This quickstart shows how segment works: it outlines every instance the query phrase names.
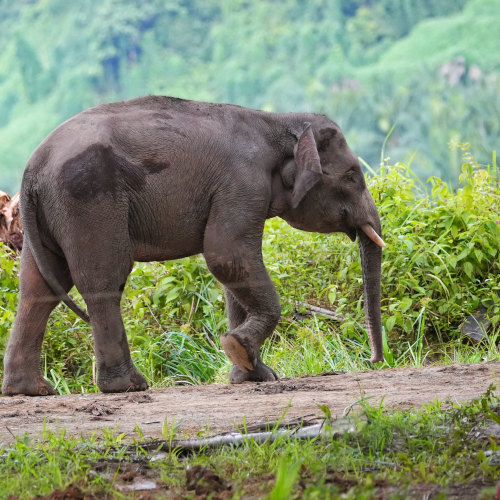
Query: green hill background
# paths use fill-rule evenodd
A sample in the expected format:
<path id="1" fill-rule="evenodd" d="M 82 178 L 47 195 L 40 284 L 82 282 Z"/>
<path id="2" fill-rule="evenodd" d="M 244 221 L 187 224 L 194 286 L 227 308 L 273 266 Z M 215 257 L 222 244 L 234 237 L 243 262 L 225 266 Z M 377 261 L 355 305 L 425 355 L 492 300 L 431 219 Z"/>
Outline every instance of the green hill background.
<path id="1" fill-rule="evenodd" d="M 490 161 L 492 150 L 499 150 L 500 124 L 500 0 L 299 0 L 260 0 L 256 3 L 243 0 L 88 0 L 77 2 L 62 0 L 0 0 L 0 190 L 17 191 L 25 164 L 36 145 L 62 121 L 91 105 L 153 93 L 194 99 L 233 103 L 273 111 L 311 111 L 325 113 L 340 124 L 358 155 L 375 168 L 380 163 L 382 143 L 394 124 L 384 152 L 394 160 L 412 161 L 412 169 L 424 178 L 436 174 L 454 183 L 458 176 L 460 153 L 449 146 L 466 140 L 479 160 Z"/>

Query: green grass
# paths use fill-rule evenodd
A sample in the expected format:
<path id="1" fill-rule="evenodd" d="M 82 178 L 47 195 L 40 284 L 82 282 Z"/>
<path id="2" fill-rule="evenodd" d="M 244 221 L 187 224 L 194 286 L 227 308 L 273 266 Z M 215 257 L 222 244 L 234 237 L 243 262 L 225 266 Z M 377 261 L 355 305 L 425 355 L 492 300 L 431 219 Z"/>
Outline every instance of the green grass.
<path id="1" fill-rule="evenodd" d="M 424 488 L 434 487 L 435 498 L 447 498 L 447 492 L 458 491 L 476 492 L 473 498 L 491 498 L 500 472 L 500 437 L 494 425 L 500 423 L 500 402 L 492 386 L 481 398 L 463 405 L 436 402 L 421 409 L 408 412 L 384 410 L 362 401 L 361 412 L 353 416 L 351 429 L 342 433 L 326 433 L 323 437 L 299 441 L 282 438 L 259 445 L 249 438 L 240 447 L 225 447 L 184 454 L 177 448 L 169 452 L 156 452 L 138 430 L 136 443 L 131 444 L 123 442 L 123 435 L 108 430 L 88 438 L 71 438 L 63 432 L 56 434 L 47 431 L 41 440 L 33 441 L 26 437 L 0 449 L 0 494 L 4 499 L 8 492 L 22 499 L 45 494 L 72 486 L 87 494 L 100 498 L 132 498 L 133 494 L 119 489 L 130 483 L 132 478 L 153 481 L 156 486 L 157 499 L 179 494 L 182 498 L 193 498 L 200 483 L 186 481 L 187 470 L 196 466 L 207 468 L 219 478 L 219 483 L 231 488 L 231 498 L 307 499 L 422 498 Z M 166 431 L 166 444 L 176 438 L 173 426 Z M 212 485 L 207 492 L 217 492 Z"/>

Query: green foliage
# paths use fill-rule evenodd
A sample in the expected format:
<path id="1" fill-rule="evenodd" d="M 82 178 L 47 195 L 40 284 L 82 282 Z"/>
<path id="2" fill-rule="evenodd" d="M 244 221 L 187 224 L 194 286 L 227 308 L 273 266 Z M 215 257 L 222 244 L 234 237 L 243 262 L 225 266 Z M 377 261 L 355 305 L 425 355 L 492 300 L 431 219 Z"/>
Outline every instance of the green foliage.
<path id="1" fill-rule="evenodd" d="M 276 483 L 267 500 L 286 500 L 291 498 L 292 493 L 295 482 L 297 481 L 301 465 L 301 462 L 294 462 L 290 463 L 288 458 L 286 455 L 282 455 L 277 468 Z"/>
<path id="2" fill-rule="evenodd" d="M 103 477 L 92 472 L 92 464 L 97 461 L 103 456 L 111 456 L 117 460 L 123 459 L 123 452 L 109 451 L 102 454 L 97 448 L 97 438 L 92 436 L 83 442 L 73 439 L 69 439 L 64 429 L 58 435 L 46 432 L 46 441 L 35 446 L 27 439 L 19 439 L 12 447 L 3 449 L 1 464 L 0 480 L 4 491 L 14 495 L 19 498 L 31 498 L 35 496 L 47 494 L 58 488 L 63 489 L 74 481 L 81 481 L 84 477 L 88 489 L 97 489 L 103 491 L 110 491 L 108 483 Z M 119 445 L 119 440 L 115 436 L 112 441 L 113 445 Z"/>
<path id="3" fill-rule="evenodd" d="M 125 291 L 124 308 L 132 313 L 126 320 L 126 326 L 135 347 L 132 354 L 135 360 L 144 372 L 150 383 L 161 383 L 164 379 L 174 383 L 200 383 L 212 380 L 218 370 L 226 361 L 219 345 L 218 338 L 225 328 L 224 304 L 221 290 L 201 258 L 190 258 L 177 261 L 170 261 L 160 265 L 139 264 L 134 268 Z"/>
<path id="4" fill-rule="evenodd" d="M 56 125 L 81 110 L 95 104 L 153 93 L 243 105 L 274 111 L 314 111 L 328 114 L 342 126 L 353 149 L 370 164 L 377 164 L 380 146 L 392 124 L 397 124 L 386 151 L 394 158 L 405 158 L 418 151 L 412 168 L 423 179 L 433 174 L 457 184 L 459 163 L 448 151 L 447 142 L 468 139 L 483 163 L 489 150 L 495 149 L 500 130 L 500 63 L 496 34 L 500 10 L 500 0 L 443 0 L 439 2 L 398 0 L 347 0 L 273 1 L 155 0 L 90 0 L 80 3 L 57 0 L 15 2 L 0 0 L 0 40 L 4 49 L 0 55 L 0 188 L 12 192 L 18 191 L 24 165 L 35 147 Z M 465 72 L 453 86 L 439 74 L 440 66 L 458 56 L 465 57 Z M 481 71 L 477 78 L 470 73 L 473 65 Z"/>
<path id="5" fill-rule="evenodd" d="M 18 298 L 18 282 L 17 278 L 18 270 L 18 261 L 15 257 L 14 253 L 0 242 L 0 352 L 4 353 L 8 332 L 12 326 L 14 321 Z"/>
<path id="6" fill-rule="evenodd" d="M 385 252 L 383 269 L 384 323 L 387 332 L 395 337 L 421 342 L 426 335 L 427 342 L 455 339 L 459 337 L 458 328 L 466 315 L 476 310 L 481 304 L 489 305 L 492 300 L 496 303 L 490 311 L 493 322 L 497 327 L 500 322 L 498 294 L 500 290 L 499 272 L 500 252 L 500 222 L 497 218 L 500 208 L 498 172 L 494 167 L 484 168 L 466 151 L 460 179 L 462 187 L 455 192 L 443 181 L 435 177 L 430 179 L 432 188 L 430 195 L 406 166 L 401 164 L 383 168 L 381 174 L 373 178 L 370 188 L 382 217 L 388 247 Z"/>
<path id="7" fill-rule="evenodd" d="M 488 357 L 498 355 L 495 344 L 500 329 L 499 279 L 500 245 L 500 201 L 497 169 L 480 166 L 467 150 L 468 145 L 462 145 L 465 151 L 459 190 L 455 191 L 437 177 L 430 179 L 430 190 L 404 165 L 385 166 L 369 180 L 370 188 L 381 215 L 387 247 L 384 251 L 382 290 L 382 311 L 385 333 L 389 339 L 385 346 L 386 363 L 392 366 L 408 363 L 420 365 L 440 345 L 457 345 L 461 336 L 459 328 L 467 315 L 475 311 L 481 304 L 491 306 L 489 312 L 494 327 Z M 294 231 L 277 219 L 268 223 L 264 249 L 267 263 L 280 295 L 292 302 L 306 302 L 333 309 L 344 318 L 340 326 L 323 318 L 298 326 L 294 322 L 283 325 L 274 338 L 278 348 L 273 357 L 287 376 L 295 375 L 293 368 L 297 361 L 311 373 L 321 366 L 325 369 L 352 369 L 367 362 L 368 352 L 365 333 L 360 326 L 363 321 L 361 273 L 357 247 L 342 236 L 306 235 Z M 291 350 L 285 348 L 293 337 L 299 349 Z M 294 306 L 284 302 L 284 314 L 291 314 Z M 281 351 L 286 353 L 282 362 L 279 355 Z"/>

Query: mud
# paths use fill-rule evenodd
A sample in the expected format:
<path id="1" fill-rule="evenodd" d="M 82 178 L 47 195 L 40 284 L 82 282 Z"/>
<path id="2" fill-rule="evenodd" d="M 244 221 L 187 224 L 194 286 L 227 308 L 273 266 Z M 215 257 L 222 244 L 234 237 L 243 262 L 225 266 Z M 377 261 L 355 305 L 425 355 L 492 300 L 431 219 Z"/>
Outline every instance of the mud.
<path id="1" fill-rule="evenodd" d="M 410 409 L 435 400 L 455 402 L 466 401 L 482 396 L 491 383 L 499 387 L 500 362 L 480 364 L 435 366 L 421 368 L 393 369 L 351 373 L 330 372 L 325 374 L 263 383 L 246 383 L 239 385 L 214 384 L 210 385 L 173 387 L 164 389 L 151 389 L 142 393 L 116 394 L 79 394 L 63 396 L 31 397 L 20 396 L 0 398 L 0 444 L 6 444 L 26 434 L 32 438 L 41 437 L 44 428 L 57 432 L 64 427 L 68 435 L 87 436 L 100 429 L 110 428 L 130 439 L 138 437 L 137 427 L 146 437 L 163 438 L 164 423 L 178 427 L 179 436 L 195 436 L 198 431 L 206 429 L 210 435 L 278 420 L 286 412 L 287 418 L 316 415 L 320 417 L 323 413 L 319 406 L 326 405 L 334 416 L 340 416 L 346 411 L 355 410 L 357 403 L 365 397 L 371 405 L 377 405 L 382 401 L 386 408 Z"/>

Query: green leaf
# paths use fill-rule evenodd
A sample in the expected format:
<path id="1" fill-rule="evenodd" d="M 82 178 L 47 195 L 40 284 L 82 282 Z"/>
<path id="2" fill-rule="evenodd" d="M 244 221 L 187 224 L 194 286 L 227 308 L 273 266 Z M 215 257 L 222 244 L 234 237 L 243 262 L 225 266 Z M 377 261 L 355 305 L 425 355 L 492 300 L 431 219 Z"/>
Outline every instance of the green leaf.
<path id="1" fill-rule="evenodd" d="M 178 281 L 178 277 L 176 276 L 167 276 L 163 278 L 158 282 L 158 286 L 164 287 L 170 283 L 177 281 Z"/>
<path id="2" fill-rule="evenodd" d="M 469 255 L 470 251 L 470 249 L 469 248 L 465 248 L 456 258 L 456 260 L 457 262 L 465 258 Z"/>
<path id="3" fill-rule="evenodd" d="M 500 425 L 500 415 L 497 415 L 495 412 L 488 408 L 488 409 L 487 413 L 489 418 L 495 422 L 496 424 Z"/>
<path id="4" fill-rule="evenodd" d="M 391 316 L 385 320 L 385 327 L 388 332 L 391 332 L 396 322 L 396 318 L 395 316 Z"/>
<path id="5" fill-rule="evenodd" d="M 474 270 L 472 263 L 467 261 L 463 265 L 464 271 L 467 275 L 468 277 L 472 279 L 473 278 Z"/>
<path id="6" fill-rule="evenodd" d="M 411 298 L 409 297 L 404 297 L 402 298 L 400 307 L 401 312 L 405 312 L 412 306 L 413 302 Z"/>
<path id="7" fill-rule="evenodd" d="M 323 412 L 325 419 L 332 419 L 332 414 L 330 408 L 326 405 L 318 404 L 317 407 Z"/>

